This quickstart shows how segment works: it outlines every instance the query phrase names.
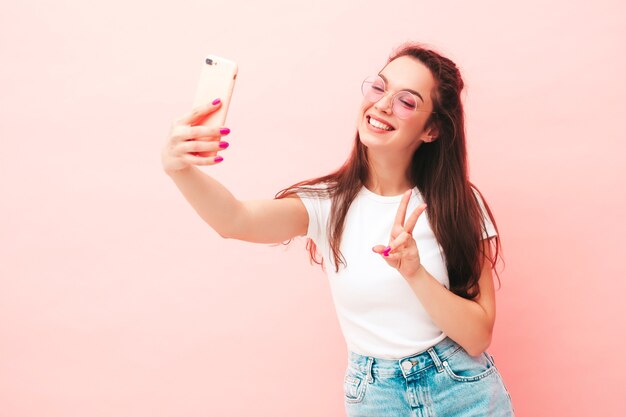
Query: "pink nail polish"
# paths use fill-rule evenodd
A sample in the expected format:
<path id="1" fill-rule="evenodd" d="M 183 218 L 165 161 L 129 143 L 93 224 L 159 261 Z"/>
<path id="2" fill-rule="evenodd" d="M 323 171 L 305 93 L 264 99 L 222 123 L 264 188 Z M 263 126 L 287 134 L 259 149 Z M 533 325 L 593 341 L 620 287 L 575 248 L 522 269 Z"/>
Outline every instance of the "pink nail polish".
<path id="1" fill-rule="evenodd" d="M 216 104 L 220 103 L 221 100 L 218 98 L 216 99 L 211 103 L 214 105 L 218 105 Z"/>
<path id="2" fill-rule="evenodd" d="M 230 133 L 230 129 L 228 128 L 221 128 L 220 130 L 220 134 L 225 135 L 229 134 Z"/>
<path id="3" fill-rule="evenodd" d="M 220 148 L 224 149 L 228 147 L 229 145 L 229 143 L 225 141 L 220 141 L 219 146 Z"/>
<path id="4" fill-rule="evenodd" d="M 213 160 L 216 162 L 220 162 L 224 159 L 220 156 L 217 157 Z"/>
<path id="5" fill-rule="evenodd" d="M 384 253 L 383 251 L 384 256 L 389 256 L 389 252 L 391 251 L 391 247 L 389 245 L 384 251 Z"/>

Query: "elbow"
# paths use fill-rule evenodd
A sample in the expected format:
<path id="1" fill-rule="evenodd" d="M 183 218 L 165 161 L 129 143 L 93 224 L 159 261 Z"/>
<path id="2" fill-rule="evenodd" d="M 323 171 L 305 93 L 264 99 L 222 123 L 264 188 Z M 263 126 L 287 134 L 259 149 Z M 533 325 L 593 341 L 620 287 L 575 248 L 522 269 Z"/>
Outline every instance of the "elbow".
<path id="1" fill-rule="evenodd" d="M 491 343 L 492 337 L 491 331 L 490 333 L 481 339 L 476 341 L 475 345 L 467 348 L 466 350 L 469 355 L 474 356 L 478 356 L 487 350 Z"/>
<path id="2" fill-rule="evenodd" d="M 234 229 L 231 225 L 223 225 L 223 227 L 220 227 L 219 230 L 217 228 L 213 228 L 214 231 L 218 233 L 221 238 L 226 239 L 238 239 L 239 231 L 238 229 Z"/>
<path id="3" fill-rule="evenodd" d="M 486 348 L 473 348 L 471 349 L 466 349 L 467 353 L 471 356 L 476 357 L 480 355 L 485 351 L 486 351 Z"/>

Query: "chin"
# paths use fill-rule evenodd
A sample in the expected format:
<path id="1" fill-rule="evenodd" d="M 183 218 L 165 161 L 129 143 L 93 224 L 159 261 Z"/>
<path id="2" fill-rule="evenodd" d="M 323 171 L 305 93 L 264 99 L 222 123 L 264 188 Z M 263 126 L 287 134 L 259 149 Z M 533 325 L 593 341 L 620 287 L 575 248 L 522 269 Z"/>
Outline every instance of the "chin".
<path id="1" fill-rule="evenodd" d="M 379 146 L 385 146 L 385 143 L 374 137 L 368 132 L 361 133 L 360 129 L 359 131 L 359 139 L 360 141 L 364 146 L 368 148 L 372 147 L 375 148 Z"/>

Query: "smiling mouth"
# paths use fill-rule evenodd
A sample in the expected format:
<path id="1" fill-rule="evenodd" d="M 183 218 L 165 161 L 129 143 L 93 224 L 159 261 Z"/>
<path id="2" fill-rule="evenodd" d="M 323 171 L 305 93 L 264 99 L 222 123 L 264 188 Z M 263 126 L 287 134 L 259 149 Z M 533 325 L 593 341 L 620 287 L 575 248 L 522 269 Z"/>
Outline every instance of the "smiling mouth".
<path id="1" fill-rule="evenodd" d="M 376 131 L 384 132 L 387 132 L 395 130 L 394 128 L 386 124 L 375 119 L 368 115 L 367 117 L 366 115 L 366 119 L 368 126 Z"/>

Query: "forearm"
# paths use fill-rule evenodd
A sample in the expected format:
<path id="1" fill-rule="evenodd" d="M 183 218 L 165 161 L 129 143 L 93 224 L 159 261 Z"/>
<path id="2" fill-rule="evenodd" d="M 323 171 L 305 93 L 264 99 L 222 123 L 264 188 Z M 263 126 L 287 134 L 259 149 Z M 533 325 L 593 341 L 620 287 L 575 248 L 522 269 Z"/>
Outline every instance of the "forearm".
<path id="1" fill-rule="evenodd" d="M 435 279 L 425 268 L 421 267 L 415 276 L 405 278 L 433 321 L 445 334 L 458 343 L 471 355 L 476 356 L 483 352 L 490 344 L 492 331 L 486 311 L 476 302 L 460 297 L 449 290 Z"/>
<path id="2" fill-rule="evenodd" d="M 241 209 L 241 202 L 235 198 L 229 190 L 219 182 L 203 172 L 195 166 L 190 166 L 180 171 L 170 172 L 166 172 L 182 193 L 185 198 L 192 206 L 204 221 L 223 237 L 228 237 L 235 228 L 238 215 Z"/>

